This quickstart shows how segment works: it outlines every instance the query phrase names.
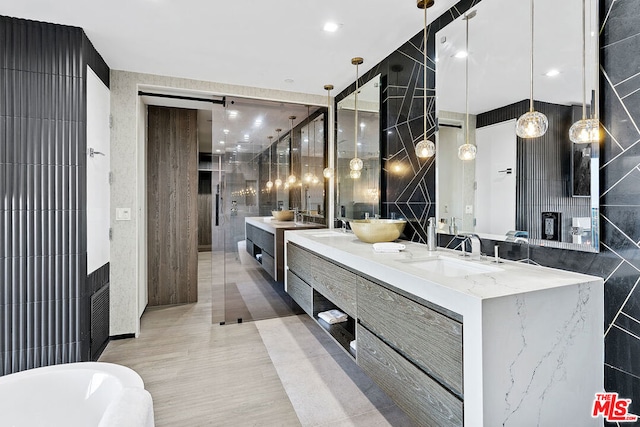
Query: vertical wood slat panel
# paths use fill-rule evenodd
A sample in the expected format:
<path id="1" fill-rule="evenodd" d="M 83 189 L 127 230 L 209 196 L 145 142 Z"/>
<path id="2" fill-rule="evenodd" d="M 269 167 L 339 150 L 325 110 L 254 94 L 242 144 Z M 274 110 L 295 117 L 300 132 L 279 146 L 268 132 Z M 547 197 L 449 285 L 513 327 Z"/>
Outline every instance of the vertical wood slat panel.
<path id="1" fill-rule="evenodd" d="M 148 110 L 148 152 L 147 156 L 148 174 L 148 285 L 150 306 L 173 304 L 197 302 L 197 249 L 198 217 L 197 196 L 198 190 L 196 124 L 197 116 L 195 110 L 190 110 L 150 106 Z"/>

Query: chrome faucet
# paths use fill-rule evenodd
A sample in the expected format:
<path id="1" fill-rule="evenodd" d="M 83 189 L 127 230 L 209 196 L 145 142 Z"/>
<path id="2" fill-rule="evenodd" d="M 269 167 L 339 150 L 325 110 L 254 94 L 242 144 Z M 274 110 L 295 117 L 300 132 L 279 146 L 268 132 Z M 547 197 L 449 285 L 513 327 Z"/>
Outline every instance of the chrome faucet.
<path id="1" fill-rule="evenodd" d="M 481 249 L 482 244 L 481 239 L 477 234 L 473 233 L 457 235 L 455 237 L 462 240 L 461 244 L 461 248 L 462 254 L 459 256 L 465 257 L 476 256 L 476 254 L 478 259 L 483 255 Z M 466 242 L 469 242 L 471 246 L 471 252 L 469 255 L 466 251 Z M 474 237 L 478 242 L 477 251 L 474 251 L 474 246 L 472 240 Z"/>
<path id="2" fill-rule="evenodd" d="M 339 221 L 341 221 L 342 225 L 342 232 L 346 233 L 347 231 L 348 233 L 347 226 L 347 220 L 340 218 Z"/>
<path id="3" fill-rule="evenodd" d="M 482 250 L 482 243 L 481 239 L 478 234 L 473 233 L 471 233 L 467 235 L 467 240 L 470 242 L 471 246 L 471 253 L 472 257 L 477 255 L 477 258 L 479 258 L 483 255 Z M 472 239 L 476 238 L 478 243 L 477 247 L 477 251 L 478 252 L 474 251 L 474 247 Z"/>

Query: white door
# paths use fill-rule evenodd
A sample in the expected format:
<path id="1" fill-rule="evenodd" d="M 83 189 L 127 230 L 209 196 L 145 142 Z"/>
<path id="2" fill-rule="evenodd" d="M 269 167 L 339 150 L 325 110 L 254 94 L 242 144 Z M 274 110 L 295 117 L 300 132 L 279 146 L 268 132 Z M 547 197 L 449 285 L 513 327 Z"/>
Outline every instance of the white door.
<path id="1" fill-rule="evenodd" d="M 516 180 L 516 163 L 517 141 L 515 130 L 515 119 L 493 125 L 476 129 L 477 154 L 476 159 L 476 221 L 475 232 L 504 236 L 509 230 L 515 230 Z"/>

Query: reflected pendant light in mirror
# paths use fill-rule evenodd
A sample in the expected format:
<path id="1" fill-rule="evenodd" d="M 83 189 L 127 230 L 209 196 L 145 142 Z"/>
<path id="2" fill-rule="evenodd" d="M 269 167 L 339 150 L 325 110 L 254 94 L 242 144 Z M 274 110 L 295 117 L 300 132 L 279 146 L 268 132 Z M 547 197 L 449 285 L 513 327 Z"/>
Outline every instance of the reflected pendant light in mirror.
<path id="1" fill-rule="evenodd" d="M 427 69 L 428 71 L 427 62 L 427 36 L 428 32 L 427 21 L 427 9 L 434 5 L 434 0 L 417 0 L 417 7 L 424 10 L 424 34 L 423 47 L 424 51 L 423 62 L 423 123 L 424 135 L 423 140 L 418 143 L 415 148 L 416 154 L 419 158 L 429 158 L 435 155 L 435 144 L 427 138 Z"/>
<path id="2" fill-rule="evenodd" d="M 475 145 L 469 143 L 469 134 L 470 130 L 469 125 L 469 20 L 473 18 L 476 14 L 475 10 L 466 14 L 463 18 L 466 22 L 465 45 L 465 50 L 466 54 L 465 59 L 465 81 L 466 89 L 465 87 L 466 107 L 465 143 L 458 148 L 458 158 L 465 161 L 475 160 L 477 149 Z"/>
<path id="3" fill-rule="evenodd" d="M 271 179 L 271 173 L 272 153 L 271 141 L 273 137 L 274 136 L 268 136 L 269 142 L 268 148 L 269 152 L 269 179 L 266 184 L 266 188 L 270 191 L 273 186 L 273 183 Z"/>
<path id="4" fill-rule="evenodd" d="M 278 150 L 277 152 L 277 177 L 274 183 L 277 189 L 278 188 L 282 185 L 282 181 L 280 178 L 280 164 L 279 160 L 280 154 Z M 278 149 L 278 145 L 280 141 L 280 133 L 282 129 L 278 128 L 279 129 L 276 129 L 277 134 L 276 149 L 277 151 Z"/>
<path id="5" fill-rule="evenodd" d="M 354 179 L 358 179 L 360 177 L 363 166 L 363 162 L 358 156 L 357 144 L 358 140 L 358 105 L 357 105 L 359 86 L 359 67 L 363 62 L 363 58 L 359 57 L 356 57 L 351 60 L 352 64 L 356 66 L 356 86 L 354 94 L 354 158 L 351 159 L 350 164 L 350 177 Z"/>
<path id="6" fill-rule="evenodd" d="M 297 179 L 296 175 L 294 174 L 292 161 L 291 163 L 290 161 L 290 174 L 288 178 L 287 179 L 288 184 L 291 185 L 295 183 Z M 290 123 L 290 132 L 289 136 L 290 140 L 290 146 L 292 150 L 293 148 L 293 122 L 296 118 L 296 116 L 291 116 L 289 117 Z"/>
<path id="7" fill-rule="evenodd" d="M 534 5 L 534 0 L 530 0 L 530 32 L 531 36 L 530 55 L 530 110 L 518 118 L 516 125 L 516 133 L 519 137 L 527 139 L 540 137 L 545 134 L 548 128 L 548 119 L 544 114 L 534 110 L 533 86 L 534 84 Z"/>
<path id="8" fill-rule="evenodd" d="M 333 85 L 325 85 L 324 88 L 327 92 L 327 117 L 329 118 L 330 117 L 331 105 L 331 100 L 330 91 L 335 88 L 334 87 Z M 333 178 L 334 176 L 334 169 L 328 166 L 324 168 L 323 173 L 323 177 L 327 179 Z M 329 141 L 329 135 L 325 135 L 325 137 L 328 144 Z M 328 130 L 329 126 L 327 126 Z M 328 158 L 327 161 L 328 163 Z"/>
<path id="9" fill-rule="evenodd" d="M 314 120 L 313 123 L 313 155 L 309 160 L 309 164 L 311 169 L 311 159 L 314 159 L 314 163 L 315 163 L 316 153 L 316 120 Z M 316 174 L 316 170 L 314 165 L 311 179 L 311 183 L 315 185 L 319 183 L 319 179 Z"/>
<path id="10" fill-rule="evenodd" d="M 591 143 L 598 142 L 600 138 L 599 120 L 592 114 L 592 118 L 587 118 L 586 105 L 586 33 L 585 12 L 586 14 L 585 0 L 583 0 L 582 3 L 582 85 L 583 93 L 582 118 L 574 123 L 572 125 L 569 131 L 570 140 L 574 143 Z"/>
<path id="11" fill-rule="evenodd" d="M 306 165 L 307 169 L 307 173 L 304 176 L 304 183 L 311 184 L 313 179 L 313 175 L 310 170 L 310 161 L 311 157 L 310 156 L 311 134 L 310 130 L 311 128 L 309 120 L 310 120 L 310 107 L 311 106 L 307 105 L 307 136 L 306 140 L 307 146 L 307 161 Z"/>

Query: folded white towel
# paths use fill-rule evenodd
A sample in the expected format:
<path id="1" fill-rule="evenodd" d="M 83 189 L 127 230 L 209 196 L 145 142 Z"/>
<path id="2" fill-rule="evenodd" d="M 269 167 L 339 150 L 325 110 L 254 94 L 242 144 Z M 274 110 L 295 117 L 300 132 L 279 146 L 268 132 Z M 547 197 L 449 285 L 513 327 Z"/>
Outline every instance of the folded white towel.
<path id="1" fill-rule="evenodd" d="M 373 250 L 378 253 L 397 253 L 406 248 L 404 244 L 389 242 L 382 242 L 378 243 L 373 243 Z"/>
<path id="2" fill-rule="evenodd" d="M 348 317 L 346 314 L 336 309 L 318 313 L 318 317 L 328 323 L 331 324 L 339 323 L 347 321 Z"/>
<path id="3" fill-rule="evenodd" d="M 355 351 L 356 351 L 356 344 L 357 346 L 356 340 L 352 340 L 350 343 L 350 348 Z"/>

